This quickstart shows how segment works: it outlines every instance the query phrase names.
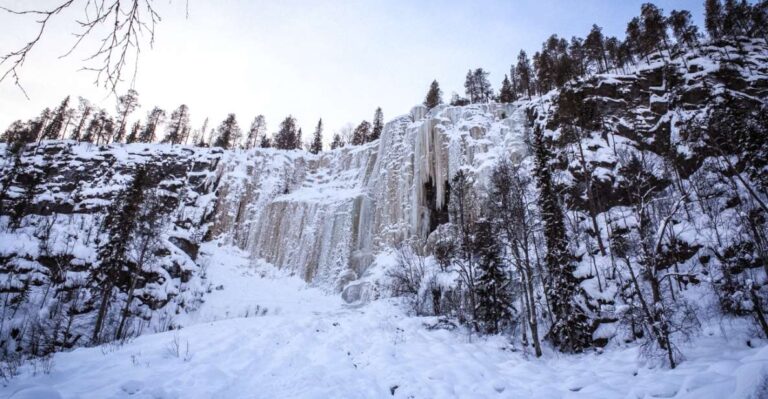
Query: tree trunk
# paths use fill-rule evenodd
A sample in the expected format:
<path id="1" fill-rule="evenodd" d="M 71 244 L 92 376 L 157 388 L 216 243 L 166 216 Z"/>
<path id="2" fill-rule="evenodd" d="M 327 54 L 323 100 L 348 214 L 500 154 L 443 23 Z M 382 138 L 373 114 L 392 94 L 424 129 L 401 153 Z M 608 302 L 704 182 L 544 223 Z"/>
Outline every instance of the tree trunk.
<path id="1" fill-rule="evenodd" d="M 112 294 L 112 288 L 113 288 L 111 283 L 107 283 L 107 285 L 102 292 L 102 298 L 94 328 L 92 339 L 92 343 L 98 343 L 99 335 L 103 325 L 103 322 L 106 316 L 110 299 Z"/>

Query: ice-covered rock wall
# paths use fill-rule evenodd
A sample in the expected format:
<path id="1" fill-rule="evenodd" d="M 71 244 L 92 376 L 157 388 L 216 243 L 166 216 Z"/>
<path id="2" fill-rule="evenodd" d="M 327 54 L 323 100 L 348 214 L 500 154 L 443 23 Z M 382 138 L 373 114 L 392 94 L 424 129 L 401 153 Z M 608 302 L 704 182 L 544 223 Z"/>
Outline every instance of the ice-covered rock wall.
<path id="1" fill-rule="evenodd" d="M 279 267 L 291 270 L 314 284 L 337 291 L 364 274 L 375 252 L 413 237 L 426 238 L 431 229 L 431 213 L 445 207 L 447 182 L 462 167 L 476 176 L 478 191 L 487 183 L 488 172 L 499 156 L 523 155 L 527 125 L 524 109 L 512 105 L 485 104 L 462 107 L 441 106 L 428 112 L 423 106 L 415 107 L 410 114 L 396 118 L 387 124 L 379 140 L 360 146 L 343 148 L 314 155 L 296 151 L 291 152 L 263 149 L 227 154 L 220 164 L 219 198 L 213 232 L 249 251 L 254 258 L 262 258 Z"/>

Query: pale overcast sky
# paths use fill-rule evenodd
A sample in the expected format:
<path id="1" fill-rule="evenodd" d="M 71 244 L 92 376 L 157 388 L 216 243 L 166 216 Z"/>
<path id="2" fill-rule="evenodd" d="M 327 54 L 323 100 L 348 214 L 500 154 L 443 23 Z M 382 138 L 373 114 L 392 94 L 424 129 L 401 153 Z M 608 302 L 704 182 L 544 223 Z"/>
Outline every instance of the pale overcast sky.
<path id="1" fill-rule="evenodd" d="M 156 104 L 169 112 L 183 102 L 190 106 L 193 124 L 198 128 L 205 117 L 210 117 L 210 126 L 216 126 L 231 112 L 235 112 L 242 128 L 246 129 L 256 114 L 265 114 L 270 132 L 276 131 L 279 121 L 291 113 L 298 118 L 307 138 L 321 116 L 326 124 L 326 139 L 343 124 L 372 118 L 375 107 L 382 106 L 386 120 L 409 111 L 412 106 L 421 102 L 432 79 L 438 79 L 447 100 L 453 91 L 463 93 L 463 79 L 469 68 L 483 67 L 491 73 L 490 78 L 496 90 L 520 49 L 533 53 L 552 32 L 568 38 L 574 35 L 585 36 L 594 22 L 603 27 L 604 34 L 623 37 L 626 23 L 638 13 L 643 0 L 551 0 L 443 1 L 431 0 L 401 1 L 334 1 L 312 0 L 256 1 L 246 0 L 189 0 L 189 15 L 187 19 L 184 0 L 154 2 L 163 19 L 157 29 L 154 49 L 147 48 L 141 55 L 135 88 L 139 93 L 142 106 L 131 118 L 144 120 L 147 110 Z M 79 70 L 86 50 L 63 59 L 57 58 L 73 43 L 74 19 L 82 14 L 82 6 L 76 6 L 52 24 L 39 46 L 29 57 L 20 77 L 30 100 L 8 81 L 0 83 L 0 129 L 4 130 L 13 120 L 33 118 L 46 106 L 55 107 L 66 95 L 83 96 L 114 113 L 115 100 L 106 90 L 92 86 L 95 74 Z M 36 34 L 31 19 L 0 12 L 0 54 L 19 47 Z M 700 25 L 703 0 L 654 1 L 667 13 L 673 9 L 689 9 Z M 15 9 L 47 7 L 64 0 L 0 0 L 0 5 Z M 92 40 L 83 51 L 93 47 Z"/>

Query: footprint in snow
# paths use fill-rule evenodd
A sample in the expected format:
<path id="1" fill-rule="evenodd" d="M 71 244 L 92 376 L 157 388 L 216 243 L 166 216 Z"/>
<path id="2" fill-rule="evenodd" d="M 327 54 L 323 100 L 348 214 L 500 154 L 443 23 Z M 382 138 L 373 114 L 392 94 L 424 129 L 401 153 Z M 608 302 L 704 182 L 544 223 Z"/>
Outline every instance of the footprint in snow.
<path id="1" fill-rule="evenodd" d="M 125 392 L 129 395 L 132 395 L 142 390 L 144 384 L 142 382 L 134 380 L 129 380 L 124 383 L 120 386 L 121 390 Z"/>

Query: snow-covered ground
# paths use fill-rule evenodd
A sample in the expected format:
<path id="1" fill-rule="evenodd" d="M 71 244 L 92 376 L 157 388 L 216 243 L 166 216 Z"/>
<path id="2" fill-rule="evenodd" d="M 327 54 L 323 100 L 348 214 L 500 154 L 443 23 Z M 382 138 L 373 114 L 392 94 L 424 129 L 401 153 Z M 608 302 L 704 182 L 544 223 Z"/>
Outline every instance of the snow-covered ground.
<path id="1" fill-rule="evenodd" d="M 249 263 L 237 249 L 206 244 L 202 249 L 209 254 L 208 274 L 213 290 L 197 313 L 177 319 L 184 329 L 142 336 L 125 344 L 80 349 L 54 355 L 52 372 L 34 375 L 32 365 L 23 366 L 22 374 L 0 389 L 0 397 L 19 398 L 381 398 L 677 398 L 758 398 L 768 384 L 768 346 L 753 339 L 748 347 L 746 327 L 723 322 L 704 328 L 701 335 L 683 349 L 688 359 L 674 370 L 653 367 L 638 358 L 637 346 L 607 350 L 604 354 L 564 355 L 548 350 L 540 360 L 513 349 L 502 336 L 480 339 L 459 328 L 452 330 L 427 328 L 436 318 L 409 317 L 395 300 L 380 300 L 364 305 L 353 306 L 306 285 L 299 277 L 284 275 L 267 265 Z"/>

